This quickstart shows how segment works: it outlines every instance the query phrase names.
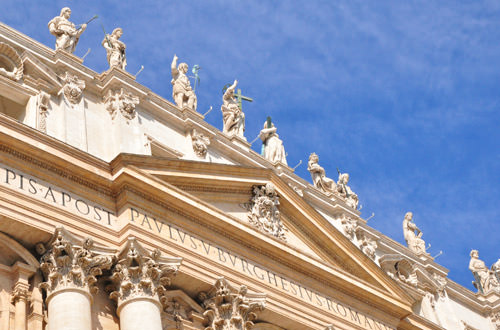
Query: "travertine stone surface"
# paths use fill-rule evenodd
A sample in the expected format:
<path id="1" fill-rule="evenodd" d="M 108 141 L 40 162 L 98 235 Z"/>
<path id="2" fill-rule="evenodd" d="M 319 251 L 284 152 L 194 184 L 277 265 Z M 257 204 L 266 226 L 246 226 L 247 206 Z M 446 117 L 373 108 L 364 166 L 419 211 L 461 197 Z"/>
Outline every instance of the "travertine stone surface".
<path id="1" fill-rule="evenodd" d="M 178 107 L 182 109 L 186 107 L 196 112 L 197 106 L 197 98 L 190 84 L 189 79 L 186 74 L 188 70 L 188 65 L 185 63 L 180 63 L 177 68 L 177 62 L 178 58 L 175 54 L 171 64 L 172 78 L 171 83 L 173 86 L 173 92 L 172 96 L 174 100 Z"/>
<path id="2" fill-rule="evenodd" d="M 112 119 L 116 118 L 117 114 L 121 114 L 125 119 L 130 120 L 136 117 L 136 105 L 139 104 L 139 98 L 121 88 L 117 90 L 109 90 L 103 99 L 107 109 L 110 114 Z"/>
<path id="3" fill-rule="evenodd" d="M 277 129 L 272 122 L 271 127 L 267 127 L 268 125 L 267 120 L 263 126 L 264 128 L 260 131 L 259 136 L 263 143 L 263 156 L 268 160 L 273 163 L 279 162 L 287 165 L 286 156 L 285 150 L 281 139 L 279 139 L 279 135 L 276 133 Z"/>
<path id="4" fill-rule="evenodd" d="M 83 24 L 78 30 L 73 23 L 69 21 L 71 14 L 71 8 L 65 7 L 61 9 L 60 15 L 53 18 L 48 24 L 49 30 L 56 38 L 55 50 L 63 50 L 70 53 L 74 52 L 79 39 L 81 35 L 85 30 L 87 26 L 86 24 Z"/>
<path id="5" fill-rule="evenodd" d="M 245 123 L 245 116 L 243 112 L 240 108 L 236 99 L 235 100 L 234 92 L 238 82 L 236 79 L 231 86 L 226 90 L 222 97 L 223 103 L 221 107 L 223 118 L 223 132 L 229 135 L 235 135 L 239 136 L 244 139 Z"/>
<path id="6" fill-rule="evenodd" d="M 102 45 L 106 50 L 107 56 L 107 60 L 110 68 L 114 67 L 118 67 L 124 70 L 127 64 L 125 51 L 126 49 L 126 45 L 120 39 L 123 33 L 122 28 L 115 28 L 111 34 L 107 34 L 103 40 Z"/>
<path id="7" fill-rule="evenodd" d="M 415 224 L 413 221 L 413 213 L 408 211 L 405 215 L 403 222 L 403 227 L 404 237 L 407 244 L 408 248 L 414 252 L 420 255 L 426 253 L 425 241 L 421 238 L 423 234 L 419 228 Z"/>

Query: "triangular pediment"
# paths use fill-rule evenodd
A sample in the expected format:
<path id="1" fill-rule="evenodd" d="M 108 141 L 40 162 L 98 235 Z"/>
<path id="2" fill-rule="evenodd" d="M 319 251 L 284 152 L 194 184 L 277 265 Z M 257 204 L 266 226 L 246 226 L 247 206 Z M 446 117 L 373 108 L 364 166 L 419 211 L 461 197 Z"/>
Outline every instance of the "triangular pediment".
<path id="1" fill-rule="evenodd" d="M 197 205 L 203 203 L 222 214 L 241 228 L 242 226 L 253 236 L 252 241 L 261 240 L 263 246 L 269 245 L 270 253 L 275 253 L 288 262 L 295 262 L 300 267 L 305 267 L 303 259 L 311 263 L 312 267 L 327 270 L 326 279 L 355 288 L 355 283 L 366 290 L 381 293 L 408 303 L 412 299 L 385 272 L 337 229 L 280 177 L 268 169 L 189 161 L 184 160 L 122 154 L 112 162 L 112 167 L 123 166 L 132 168 L 178 189 L 177 191 L 194 200 Z M 284 239 L 278 235 L 272 235 L 251 224 L 250 218 L 252 199 L 255 195 L 255 190 L 262 189 L 270 182 L 279 198 L 279 211 L 281 221 L 284 227 Z M 231 229 L 229 225 L 225 229 L 229 233 Z"/>
<path id="2" fill-rule="evenodd" d="M 36 58 L 28 53 L 25 52 L 22 56 L 23 63 L 24 67 L 24 77 L 25 83 L 37 89 L 42 90 L 46 92 L 51 94 L 56 93 L 62 88 L 62 84 L 59 80 L 56 72 Z"/>

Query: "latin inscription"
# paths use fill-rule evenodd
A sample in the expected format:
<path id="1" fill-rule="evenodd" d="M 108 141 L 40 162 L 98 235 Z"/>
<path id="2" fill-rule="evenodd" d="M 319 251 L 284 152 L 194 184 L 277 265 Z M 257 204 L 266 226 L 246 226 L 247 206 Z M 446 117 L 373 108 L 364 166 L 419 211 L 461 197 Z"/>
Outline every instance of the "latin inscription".
<path id="1" fill-rule="evenodd" d="M 0 184 L 21 192 L 27 195 L 43 201 L 47 203 L 61 207 L 73 213 L 86 218 L 89 220 L 110 226 L 116 221 L 116 216 L 110 211 L 94 203 L 56 187 L 41 180 L 25 174 L 21 172 L 2 165 L 0 165 Z"/>
<path id="2" fill-rule="evenodd" d="M 221 264 L 236 270 L 248 276 L 255 278 L 288 294 L 296 297 L 310 304 L 314 305 L 340 317 L 368 329 L 379 330 L 385 330 L 394 329 L 335 300 L 331 298 L 321 294 L 285 277 L 275 273 L 254 262 L 226 250 L 170 224 L 164 220 L 155 217 L 133 208 L 130 208 L 130 222 L 146 228 L 155 233 L 167 239 L 192 250 Z"/>

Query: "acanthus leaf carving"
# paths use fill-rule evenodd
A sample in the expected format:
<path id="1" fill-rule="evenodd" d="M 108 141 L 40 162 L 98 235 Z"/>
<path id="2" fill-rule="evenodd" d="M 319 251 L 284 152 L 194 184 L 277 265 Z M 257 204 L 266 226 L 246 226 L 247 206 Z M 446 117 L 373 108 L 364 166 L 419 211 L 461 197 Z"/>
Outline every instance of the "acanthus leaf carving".
<path id="1" fill-rule="evenodd" d="M 115 258 L 111 255 L 103 254 L 98 254 L 94 251 L 92 238 L 86 238 L 81 245 L 77 241 L 73 236 L 62 227 L 57 227 L 53 237 L 46 247 L 41 243 L 37 244 L 37 250 L 42 256 L 40 260 L 40 267 L 47 281 L 40 284 L 40 288 L 46 290 L 48 295 L 60 290 L 68 288 L 74 288 L 81 289 L 89 293 L 94 294 L 98 291 L 95 285 L 97 281 L 97 276 L 102 275 L 102 270 L 110 269 Z"/>
<path id="2" fill-rule="evenodd" d="M 199 299 L 203 308 L 205 308 L 204 316 L 207 324 L 206 330 L 250 330 L 254 325 L 253 321 L 257 318 L 257 313 L 263 310 L 265 306 L 265 294 L 254 294 L 248 293 L 247 287 L 243 285 L 237 290 L 231 287 L 227 281 L 223 278 L 219 278 L 209 292 L 200 292 Z"/>
<path id="3" fill-rule="evenodd" d="M 103 100 L 106 104 L 106 108 L 110 114 L 113 120 L 116 117 L 117 113 L 122 113 L 121 114 L 125 119 L 130 120 L 134 119 L 136 115 L 136 105 L 139 104 L 139 98 L 131 93 L 125 91 L 122 87 L 121 89 L 113 91 L 109 89 Z"/>
<path id="4" fill-rule="evenodd" d="M 276 192 L 273 184 L 269 182 L 265 185 L 261 186 L 254 186 L 253 191 L 253 197 L 247 207 L 251 212 L 248 216 L 250 224 L 256 227 L 261 231 L 286 241 L 285 233 L 286 229 L 280 218 L 280 213 L 278 209 L 279 204 L 279 198 Z"/>
<path id="5" fill-rule="evenodd" d="M 179 266 L 182 258 L 170 258 L 162 257 L 159 248 L 149 252 L 140 245 L 134 237 L 130 237 L 124 249 L 120 252 L 117 262 L 112 271 L 111 279 L 114 291 L 110 292 L 110 298 L 116 301 L 119 307 L 124 302 L 136 298 L 146 297 L 159 301 L 161 296 L 166 291 L 165 287 L 169 286 L 171 282 L 171 278 L 176 275 Z"/>

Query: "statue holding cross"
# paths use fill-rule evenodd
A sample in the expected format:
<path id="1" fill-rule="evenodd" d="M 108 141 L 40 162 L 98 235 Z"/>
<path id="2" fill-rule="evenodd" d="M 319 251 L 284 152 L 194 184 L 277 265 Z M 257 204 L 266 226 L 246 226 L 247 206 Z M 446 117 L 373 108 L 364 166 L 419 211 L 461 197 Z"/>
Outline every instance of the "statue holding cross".
<path id="1" fill-rule="evenodd" d="M 254 101 L 251 98 L 241 95 L 241 91 L 239 88 L 236 96 L 234 92 L 238 82 L 236 79 L 233 84 L 225 89 L 223 96 L 223 103 L 221 109 L 223 116 L 223 132 L 229 135 L 237 135 L 242 138 L 246 140 L 244 136 L 245 124 L 245 118 L 244 114 L 242 110 L 242 99 L 250 102 Z"/>

